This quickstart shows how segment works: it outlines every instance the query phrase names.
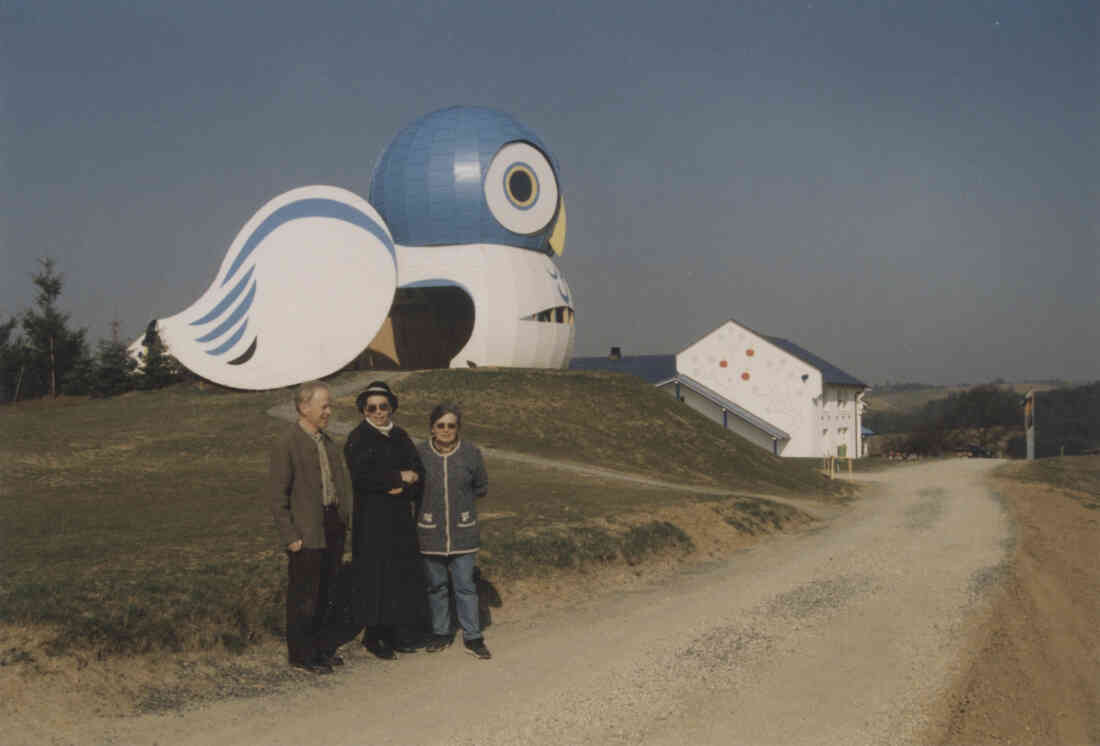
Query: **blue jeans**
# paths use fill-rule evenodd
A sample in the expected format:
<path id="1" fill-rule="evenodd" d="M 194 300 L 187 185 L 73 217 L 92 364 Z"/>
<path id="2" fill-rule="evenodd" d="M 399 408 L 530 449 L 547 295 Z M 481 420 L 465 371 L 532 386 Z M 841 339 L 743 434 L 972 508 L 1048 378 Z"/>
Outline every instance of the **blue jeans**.
<path id="1" fill-rule="evenodd" d="M 449 600 L 448 573 L 454 590 L 458 621 L 463 631 L 463 638 L 468 641 L 481 638 L 477 590 L 474 580 L 474 569 L 476 561 L 476 552 L 445 556 L 423 555 L 428 585 L 427 591 L 434 634 L 450 636 L 452 632 Z"/>

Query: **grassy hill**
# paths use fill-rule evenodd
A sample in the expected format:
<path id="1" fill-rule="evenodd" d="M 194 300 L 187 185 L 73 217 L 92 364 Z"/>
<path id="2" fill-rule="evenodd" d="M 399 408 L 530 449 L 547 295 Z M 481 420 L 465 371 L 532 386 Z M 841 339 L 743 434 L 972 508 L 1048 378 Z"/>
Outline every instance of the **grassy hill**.
<path id="1" fill-rule="evenodd" d="M 483 445 L 645 474 L 666 481 L 780 493 L 828 492 L 838 488 L 807 465 L 785 461 L 721 428 L 668 395 L 634 377 L 608 372 L 479 369 L 426 371 L 412 374 L 396 385 L 400 398 L 399 421 L 414 434 L 426 437 L 428 412 L 441 400 L 452 400 L 463 406 L 465 436 Z M 337 414 L 344 420 L 358 420 L 353 395 L 337 398 Z"/>
<path id="2" fill-rule="evenodd" d="M 224 647 L 233 650 L 282 631 L 285 563 L 262 490 L 270 445 L 286 424 L 265 413 L 289 398 L 289 392 L 220 392 L 180 386 L 165 391 L 132 393 L 115 399 L 36 401 L 0 409 L 0 561 L 6 573 L 0 588 L 0 628 L 37 636 L 48 650 L 91 649 L 103 653 Z M 483 568 L 495 578 L 532 572 L 543 566 L 574 567 L 587 562 L 638 561 L 649 553 L 691 548 L 685 532 L 667 521 L 632 519 L 663 506 L 711 501 L 722 522 L 749 532 L 782 522 L 792 509 L 759 497 L 763 494 L 798 494 L 840 500 L 842 487 L 819 476 L 809 464 L 782 461 L 738 438 L 640 381 L 608 373 L 473 370 L 416 373 L 396 385 L 401 401 L 400 420 L 422 436 L 430 407 L 443 397 L 463 403 L 468 437 L 485 445 L 648 474 L 667 482 L 723 486 L 735 497 L 724 502 L 685 490 L 656 489 L 490 458 L 491 495 L 483 502 Z M 358 419 L 350 396 L 339 397 L 336 416 L 350 424 Z"/>

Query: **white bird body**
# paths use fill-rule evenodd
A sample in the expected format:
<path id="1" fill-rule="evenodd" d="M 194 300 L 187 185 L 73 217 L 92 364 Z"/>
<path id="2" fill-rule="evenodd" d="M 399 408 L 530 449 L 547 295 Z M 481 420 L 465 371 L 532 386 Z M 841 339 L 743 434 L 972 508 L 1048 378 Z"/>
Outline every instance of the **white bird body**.
<path id="1" fill-rule="evenodd" d="M 572 299 L 568 285 L 551 258 L 544 254 L 493 244 L 465 244 L 450 246 L 397 247 L 399 288 L 454 286 L 463 289 L 472 299 L 474 307 L 473 331 L 466 343 L 453 357 L 450 367 L 465 367 L 471 362 L 479 366 L 565 367 L 570 359 L 574 342 L 575 326 L 571 323 Z"/>

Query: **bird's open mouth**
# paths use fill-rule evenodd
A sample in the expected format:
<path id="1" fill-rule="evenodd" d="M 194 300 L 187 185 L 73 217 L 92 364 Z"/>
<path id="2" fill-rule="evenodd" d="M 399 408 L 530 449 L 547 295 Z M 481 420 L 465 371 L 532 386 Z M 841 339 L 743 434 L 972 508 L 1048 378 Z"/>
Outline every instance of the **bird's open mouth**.
<path id="1" fill-rule="evenodd" d="M 522 321 L 531 321 L 564 324 L 572 324 L 574 320 L 574 310 L 568 306 L 555 306 L 557 307 L 548 308 L 531 315 L 523 317 Z"/>
<path id="2" fill-rule="evenodd" d="M 449 367 L 454 356 L 466 345 L 474 329 L 475 311 L 473 300 L 463 288 L 451 285 L 445 286 L 410 287 L 397 289 L 389 316 L 363 355 L 370 358 L 364 361 L 371 368 L 414 370 Z"/>

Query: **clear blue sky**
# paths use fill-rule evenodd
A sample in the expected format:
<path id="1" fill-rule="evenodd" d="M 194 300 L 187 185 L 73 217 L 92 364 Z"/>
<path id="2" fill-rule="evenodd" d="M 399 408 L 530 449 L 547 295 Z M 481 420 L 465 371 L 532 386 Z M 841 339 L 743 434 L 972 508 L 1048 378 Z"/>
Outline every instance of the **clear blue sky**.
<path id="1" fill-rule="evenodd" d="M 230 2 L 36 2 L 0 3 L 0 87 L 4 156 L 0 194 L 0 320 L 30 305 L 37 257 L 53 256 L 66 279 L 62 305 L 93 339 L 108 336 L 114 317 L 130 339 L 150 320 L 184 309 L 207 287 L 236 232 L 260 205 L 284 190 L 311 183 L 336 184 L 366 196 L 373 162 L 398 129 L 425 113 L 454 104 L 486 105 L 510 113 L 538 132 L 560 161 L 570 229 L 562 266 L 577 299 L 577 355 L 603 354 L 613 344 L 630 354 L 675 352 L 730 317 L 764 333 L 789 338 L 863 379 L 950 383 L 1033 378 L 1100 379 L 1098 38 L 1096 6 L 1088 2 L 826 1 L 618 2 Z"/>

